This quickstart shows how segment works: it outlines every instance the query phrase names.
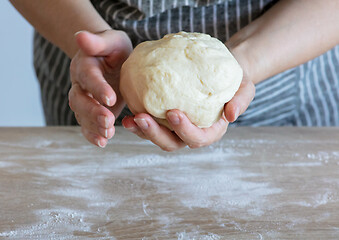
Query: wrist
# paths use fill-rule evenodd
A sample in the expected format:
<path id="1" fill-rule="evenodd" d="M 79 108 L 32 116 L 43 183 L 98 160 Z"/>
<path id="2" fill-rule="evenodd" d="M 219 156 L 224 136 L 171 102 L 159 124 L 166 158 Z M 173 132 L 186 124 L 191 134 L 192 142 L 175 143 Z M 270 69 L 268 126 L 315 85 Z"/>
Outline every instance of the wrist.
<path id="1" fill-rule="evenodd" d="M 233 42 L 229 41 L 225 43 L 229 50 L 241 67 L 243 71 L 243 79 L 245 79 L 254 82 L 252 83 L 256 83 L 255 75 L 254 77 L 251 68 L 252 64 L 250 64 L 250 60 L 248 52 L 248 45 L 246 41 L 240 42 Z"/>
<path id="2" fill-rule="evenodd" d="M 268 77 L 271 72 L 270 65 L 268 65 L 262 50 L 267 44 L 261 38 L 260 34 L 262 26 L 264 23 L 262 18 L 258 18 L 250 24 L 246 26 L 239 31 L 230 38 L 225 44 L 243 69 L 244 77 L 256 84 L 262 81 Z"/>

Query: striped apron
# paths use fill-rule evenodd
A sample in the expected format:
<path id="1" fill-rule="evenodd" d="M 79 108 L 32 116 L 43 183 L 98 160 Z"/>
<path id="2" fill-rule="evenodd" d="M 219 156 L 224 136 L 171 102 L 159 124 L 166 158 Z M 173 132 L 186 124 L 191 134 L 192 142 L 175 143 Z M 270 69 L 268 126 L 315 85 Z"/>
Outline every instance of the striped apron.
<path id="1" fill-rule="evenodd" d="M 182 31 L 207 33 L 225 42 L 235 33 L 261 15 L 277 2 L 276 0 L 175 0 L 91 0 L 93 6 L 99 13 L 114 29 L 123 30 L 129 35 L 134 46 L 143 41 L 162 38 L 165 34 Z M 256 85 L 256 95 L 248 110 L 232 125 L 245 126 L 339 126 L 339 45 L 322 55 L 306 63 L 267 79 Z M 41 89 L 41 96 L 47 125 L 75 125 L 76 121 L 73 113 L 68 106 L 68 92 L 71 86 L 69 69 L 70 59 L 58 48 L 42 37 L 39 33 L 35 32 L 34 39 L 34 65 Z M 121 124 L 121 119 L 127 114 L 131 114 L 126 107 L 117 120 L 117 124 Z"/>

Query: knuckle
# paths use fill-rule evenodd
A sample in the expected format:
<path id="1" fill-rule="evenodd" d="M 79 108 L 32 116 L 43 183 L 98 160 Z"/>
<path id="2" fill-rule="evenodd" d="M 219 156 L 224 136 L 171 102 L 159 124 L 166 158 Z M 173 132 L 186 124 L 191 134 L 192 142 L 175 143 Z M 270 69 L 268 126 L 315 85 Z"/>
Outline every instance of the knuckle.
<path id="1" fill-rule="evenodd" d="M 88 76 L 95 77 L 98 75 L 97 69 L 92 67 L 90 67 L 86 69 L 87 70 L 83 72 Z"/>
<path id="2" fill-rule="evenodd" d="M 99 79 L 100 75 L 97 68 L 93 67 L 88 67 L 84 69 L 79 75 L 80 78 L 81 76 L 82 82 L 87 83 L 85 82 Z M 97 84 L 93 85 L 96 86 L 97 86 Z"/>
<path id="3" fill-rule="evenodd" d="M 96 136 L 92 133 L 88 130 L 90 129 L 88 129 L 83 126 L 81 126 L 81 131 L 83 135 L 87 140 L 89 142 L 93 144 L 97 144 L 95 142 L 95 138 Z"/>
<path id="4" fill-rule="evenodd" d="M 68 102 L 70 108 L 74 111 L 75 107 L 75 101 L 77 100 L 75 100 L 77 97 L 76 89 L 72 86 L 72 87 L 69 92 L 68 95 L 68 100 L 69 104 Z"/>
<path id="5" fill-rule="evenodd" d="M 143 130 L 144 134 L 150 139 L 156 139 L 158 135 L 156 132 L 156 131 L 151 130 L 147 129 L 148 130 Z"/>
<path id="6" fill-rule="evenodd" d="M 72 60 L 70 64 L 70 73 L 73 74 L 75 73 L 76 69 L 76 63 L 75 59 L 72 59 Z"/>
<path id="7" fill-rule="evenodd" d="M 90 68 L 82 66 L 79 70 L 80 71 L 75 71 L 71 74 L 72 80 L 72 82 L 79 84 L 82 89 L 87 89 L 88 85 L 88 82 L 91 72 Z"/>
<path id="8" fill-rule="evenodd" d="M 69 104 L 70 109 L 74 111 L 74 105 L 73 100 L 69 99 L 68 106 Z"/>
<path id="9" fill-rule="evenodd" d="M 89 135 L 88 137 L 89 133 L 88 130 L 82 126 L 81 127 L 81 131 L 84 137 L 89 140 Z"/>
<path id="10" fill-rule="evenodd" d="M 69 91 L 68 94 L 69 99 L 73 98 L 74 92 L 74 86 L 72 86 Z"/>
<path id="11" fill-rule="evenodd" d="M 199 148 L 202 147 L 206 145 L 206 139 L 204 137 L 200 136 L 198 136 L 193 143 L 194 146 L 198 146 L 195 148 Z"/>
<path id="12" fill-rule="evenodd" d="M 89 109 L 89 115 L 92 116 L 96 114 L 97 106 L 91 106 Z"/>
<path id="13" fill-rule="evenodd" d="M 69 103 L 68 104 L 70 108 L 74 111 L 74 103 L 73 98 L 70 92 L 69 96 L 69 100 L 68 98 Z"/>
<path id="14" fill-rule="evenodd" d="M 86 86 L 87 75 L 88 77 L 89 73 L 88 75 L 88 69 L 85 69 L 79 73 L 78 76 L 78 81 L 81 85 L 82 86 Z"/>

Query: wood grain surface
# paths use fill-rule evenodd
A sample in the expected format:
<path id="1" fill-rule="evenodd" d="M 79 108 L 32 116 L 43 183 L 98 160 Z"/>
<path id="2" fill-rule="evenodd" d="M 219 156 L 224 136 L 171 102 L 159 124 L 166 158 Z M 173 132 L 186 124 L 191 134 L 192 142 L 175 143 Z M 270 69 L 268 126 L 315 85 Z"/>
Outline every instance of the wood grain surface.
<path id="1" fill-rule="evenodd" d="M 105 149 L 99 149 L 86 142 L 77 127 L 51 128 L 0 128 L 0 239 L 179 239 L 209 240 L 224 239 L 339 239 L 339 128 L 231 128 L 221 141 L 209 147 L 193 150 L 187 148 L 175 153 L 166 153 L 147 141 L 141 140 L 121 128 L 117 128 L 116 135 Z"/>

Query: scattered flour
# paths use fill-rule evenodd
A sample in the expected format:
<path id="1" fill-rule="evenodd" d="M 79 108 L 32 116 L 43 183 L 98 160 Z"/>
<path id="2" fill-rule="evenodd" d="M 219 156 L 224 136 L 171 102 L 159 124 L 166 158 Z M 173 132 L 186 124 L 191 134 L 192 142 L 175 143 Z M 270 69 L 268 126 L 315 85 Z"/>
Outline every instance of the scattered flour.
<path id="1" fill-rule="evenodd" d="M 333 194 L 329 191 L 325 191 L 327 192 L 318 195 L 314 198 L 314 202 L 313 207 L 315 207 L 315 208 L 322 205 L 326 205 L 327 203 L 332 201 Z"/>
<path id="2" fill-rule="evenodd" d="M 289 162 L 291 163 L 287 163 L 283 164 L 283 166 L 290 167 L 315 167 L 320 166 L 323 164 L 320 162 Z"/>
<path id="3" fill-rule="evenodd" d="M 325 192 L 320 193 L 315 196 L 314 196 L 307 200 L 294 202 L 291 202 L 291 204 L 293 204 L 304 207 L 312 208 L 316 208 L 320 206 L 325 205 L 331 202 L 334 202 L 338 200 L 335 196 L 336 195 L 329 190 L 325 190 Z M 320 189 L 319 191 L 321 191 Z"/>
<path id="4" fill-rule="evenodd" d="M 67 209 L 57 208 L 59 209 L 41 210 L 40 212 L 36 212 L 36 215 L 39 216 L 40 220 L 38 223 L 23 227 L 18 228 L 18 229 L 6 232 L 0 232 L 0 237 L 8 237 L 18 239 L 44 239 L 61 240 L 72 239 L 75 237 L 66 236 L 59 233 L 72 232 L 76 232 L 80 230 L 82 232 L 87 232 L 93 234 L 93 229 L 91 228 L 91 224 L 84 222 L 84 215 L 73 209 Z M 108 235 L 100 232 L 99 228 L 95 239 L 101 240 L 102 239 L 107 239 Z M 109 235 L 109 239 L 115 240 L 115 238 Z"/>
<path id="5" fill-rule="evenodd" d="M 210 208 L 220 212 L 221 208 L 225 211 L 229 211 L 241 209 L 247 209 L 248 213 L 252 215 L 258 216 L 262 215 L 265 210 L 269 210 L 266 204 L 266 197 L 275 194 L 282 193 L 281 189 L 275 187 L 271 187 L 268 183 L 262 182 L 256 182 L 246 181 L 246 179 L 257 177 L 260 175 L 253 173 L 249 173 L 242 170 L 235 166 L 227 168 L 220 165 L 211 171 L 205 170 L 204 168 L 194 167 L 185 167 L 177 168 L 175 174 L 167 175 L 165 179 L 160 175 L 153 178 L 159 182 L 170 184 L 176 184 L 176 192 L 181 195 L 180 199 L 184 205 L 190 208 L 198 207 L 199 208 Z M 228 163 L 218 163 L 227 165 Z"/>
<path id="6" fill-rule="evenodd" d="M 307 156 L 308 159 L 311 159 L 326 163 L 333 160 L 339 160 L 339 152 L 333 151 L 334 152 L 330 152 L 318 151 L 320 152 L 312 153 L 308 153 Z"/>
<path id="7" fill-rule="evenodd" d="M 184 150 L 178 155 L 155 150 L 152 143 L 145 141 L 133 141 L 121 139 L 113 145 L 109 145 L 110 151 L 99 152 L 88 145 L 66 146 L 63 141 L 45 140 L 36 141 L 35 148 L 41 151 L 36 155 L 27 155 L 20 161 L 40 161 L 41 164 L 32 164 L 32 168 L 22 168 L 15 155 L 7 156 L 10 161 L 0 162 L 0 170 L 8 168 L 14 173 L 26 173 L 31 174 L 32 185 L 41 191 L 41 197 L 25 211 L 29 224 L 16 228 L 10 228 L 0 231 L 0 237 L 8 237 L 18 239 L 65 239 L 70 239 L 59 233 L 67 233 L 75 236 L 92 236 L 96 239 L 115 239 L 111 229 L 120 225 L 131 227 L 142 226 L 146 229 L 152 229 L 159 225 L 156 232 L 160 235 L 167 233 L 172 226 L 176 226 L 176 239 L 181 240 L 215 240 L 224 239 L 223 231 L 230 228 L 232 232 L 251 233 L 254 239 L 263 239 L 267 237 L 277 238 L 277 232 L 282 226 L 275 226 L 279 229 L 270 232 L 258 233 L 261 229 L 251 229 L 251 224 L 256 224 L 257 216 L 265 216 L 267 222 L 276 220 L 271 215 L 276 209 L 283 212 L 285 206 L 292 205 L 309 208 L 317 208 L 339 200 L 333 191 L 327 191 L 281 204 L 276 200 L 289 193 L 287 188 L 277 183 L 287 171 L 303 168 L 325 167 L 333 160 L 339 163 L 339 151 L 330 152 L 318 151 L 307 153 L 277 152 L 275 158 L 295 159 L 302 158 L 301 162 L 295 161 L 277 165 L 273 158 L 265 159 L 265 154 L 260 155 L 252 148 L 258 144 L 272 147 L 276 142 L 269 140 L 229 140 L 227 146 L 219 143 L 201 150 Z M 186 219 L 187 223 L 184 227 L 185 213 L 204 217 L 204 213 L 215 221 L 216 231 L 194 230 L 195 219 Z M 242 164 L 242 160 L 258 156 L 263 158 L 260 166 Z M 270 167 L 281 168 L 277 181 L 270 173 Z M 286 226 L 292 229 L 303 221 L 295 217 Z M 133 146 L 139 154 L 128 152 L 128 146 Z M 29 197 L 30 189 L 22 189 L 21 194 L 25 194 Z M 28 147 L 23 142 L 19 147 Z M 145 149 L 150 148 L 149 155 Z M 170 202 L 171 206 L 165 206 Z"/>
<path id="8" fill-rule="evenodd" d="M 17 166 L 17 164 L 12 162 L 4 161 L 0 161 L 0 168 L 5 168 Z"/>
<path id="9" fill-rule="evenodd" d="M 203 234 L 202 234 L 198 232 L 179 232 L 181 233 L 177 233 L 178 238 L 176 239 L 179 240 L 218 240 L 222 239 L 222 237 L 218 235 L 213 233 Z"/>

